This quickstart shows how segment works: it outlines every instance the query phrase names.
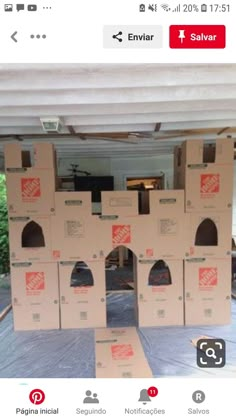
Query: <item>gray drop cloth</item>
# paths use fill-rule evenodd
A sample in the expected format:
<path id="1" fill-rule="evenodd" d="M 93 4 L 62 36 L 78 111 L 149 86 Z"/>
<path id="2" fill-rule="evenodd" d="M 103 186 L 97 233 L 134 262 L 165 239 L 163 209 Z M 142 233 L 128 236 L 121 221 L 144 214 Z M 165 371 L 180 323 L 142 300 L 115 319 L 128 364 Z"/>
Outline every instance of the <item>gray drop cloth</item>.
<path id="1" fill-rule="evenodd" d="M 43 378 L 50 377 L 75 378 L 90 378 L 95 377 L 94 329 L 78 330 L 56 330 L 36 332 L 13 332 L 12 312 L 10 312 L 0 324 L 0 378 Z M 175 327 L 143 328 L 139 329 L 140 338 L 154 377 L 184 376 L 195 377 L 236 377 L 236 301 L 232 301 L 232 324 L 228 326 L 212 327 Z M 208 335 L 213 337 L 222 338 L 226 341 L 227 353 L 227 363 L 224 369 L 201 369 L 196 366 L 196 350 L 189 341 L 201 335 Z M 108 327 L 135 326 L 134 309 L 134 294 L 122 294 L 108 295 L 107 299 L 108 315 Z"/>

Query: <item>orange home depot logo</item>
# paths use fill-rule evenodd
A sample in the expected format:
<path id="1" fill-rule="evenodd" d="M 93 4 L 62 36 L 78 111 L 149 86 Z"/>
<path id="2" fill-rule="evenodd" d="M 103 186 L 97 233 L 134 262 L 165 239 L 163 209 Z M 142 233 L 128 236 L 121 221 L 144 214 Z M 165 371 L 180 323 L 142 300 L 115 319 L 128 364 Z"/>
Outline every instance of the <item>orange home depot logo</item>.
<path id="1" fill-rule="evenodd" d="M 112 228 L 112 240 L 113 244 L 126 244 L 131 242 L 131 229 L 130 225 L 113 225 Z"/>
<path id="2" fill-rule="evenodd" d="M 26 290 L 27 294 L 34 294 L 34 292 L 38 292 L 44 290 L 45 288 L 45 281 L 44 272 L 26 272 L 26 277 L 25 275 L 26 283 Z"/>
<path id="3" fill-rule="evenodd" d="M 133 356 L 134 354 L 133 348 L 132 348 L 131 344 L 125 344 L 121 345 L 112 345 L 111 348 L 112 354 L 112 358 L 115 360 L 126 360 Z"/>
<path id="4" fill-rule="evenodd" d="M 211 286 L 215 286 L 217 285 L 218 277 L 217 268 L 215 267 L 211 267 L 209 268 L 199 268 L 199 284 L 200 288 L 203 288 Z"/>
<path id="5" fill-rule="evenodd" d="M 220 189 L 220 175 L 218 174 L 203 174 L 205 175 L 201 175 L 200 190 L 201 194 L 218 193 Z"/>
<path id="6" fill-rule="evenodd" d="M 41 196 L 40 182 L 40 178 L 22 178 L 21 181 L 21 187 L 22 199 L 26 201 L 33 198 L 37 198 Z"/>

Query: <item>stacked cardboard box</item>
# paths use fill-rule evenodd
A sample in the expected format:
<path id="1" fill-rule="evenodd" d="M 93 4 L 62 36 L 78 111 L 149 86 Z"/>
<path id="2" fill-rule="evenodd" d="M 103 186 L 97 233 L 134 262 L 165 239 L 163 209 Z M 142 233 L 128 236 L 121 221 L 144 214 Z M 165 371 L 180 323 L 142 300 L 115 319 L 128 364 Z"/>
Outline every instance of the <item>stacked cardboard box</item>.
<path id="1" fill-rule="evenodd" d="M 14 324 L 15 330 L 44 329 L 59 328 L 59 300 L 58 277 L 58 266 L 51 258 L 51 216 L 55 211 L 56 162 L 54 148 L 49 144 L 35 144 L 34 153 L 32 160 L 29 152 L 22 151 L 19 144 L 10 143 L 5 146 L 5 163 L 8 205 L 11 275 L 12 297 Z"/>
<path id="2" fill-rule="evenodd" d="M 231 279 L 232 206 L 233 186 L 233 142 L 229 139 L 218 139 L 214 145 L 206 145 L 200 140 L 186 141 L 181 148 L 175 150 L 175 160 L 174 170 L 177 187 L 185 188 L 186 229 L 187 235 L 184 268 L 185 294 L 185 325 L 203 324 L 207 325 L 230 323 Z"/>
<path id="3" fill-rule="evenodd" d="M 179 190 L 157 190 L 155 191 L 150 191 L 150 200 L 149 204 L 150 208 L 149 222 L 151 235 L 151 239 L 149 247 L 149 254 L 138 261 L 137 274 L 138 308 L 138 316 L 139 326 L 183 325 L 184 321 L 183 292 L 183 261 L 185 249 L 185 232 L 184 191 Z"/>

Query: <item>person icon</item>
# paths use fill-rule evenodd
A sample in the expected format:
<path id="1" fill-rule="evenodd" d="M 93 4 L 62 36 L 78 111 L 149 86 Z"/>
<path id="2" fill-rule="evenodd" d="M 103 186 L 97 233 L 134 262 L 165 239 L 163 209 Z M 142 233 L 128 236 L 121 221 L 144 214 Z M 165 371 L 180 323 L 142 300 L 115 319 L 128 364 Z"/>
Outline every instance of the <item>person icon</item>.
<path id="1" fill-rule="evenodd" d="M 92 392 L 89 390 L 87 390 L 85 394 L 86 394 L 86 396 L 83 401 L 83 403 L 99 403 L 99 401 L 97 397 L 97 395 L 95 392 L 92 397 L 91 394 L 92 396 Z"/>

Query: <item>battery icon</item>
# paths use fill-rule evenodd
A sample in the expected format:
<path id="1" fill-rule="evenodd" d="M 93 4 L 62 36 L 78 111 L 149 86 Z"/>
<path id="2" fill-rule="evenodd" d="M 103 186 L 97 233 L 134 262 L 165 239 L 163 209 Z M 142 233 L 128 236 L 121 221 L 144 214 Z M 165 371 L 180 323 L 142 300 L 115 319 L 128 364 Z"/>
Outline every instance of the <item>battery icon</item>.
<path id="1" fill-rule="evenodd" d="M 207 12 L 207 5 L 206 4 L 202 4 L 201 7 L 201 12 Z"/>

